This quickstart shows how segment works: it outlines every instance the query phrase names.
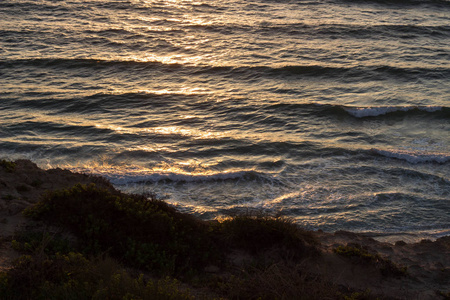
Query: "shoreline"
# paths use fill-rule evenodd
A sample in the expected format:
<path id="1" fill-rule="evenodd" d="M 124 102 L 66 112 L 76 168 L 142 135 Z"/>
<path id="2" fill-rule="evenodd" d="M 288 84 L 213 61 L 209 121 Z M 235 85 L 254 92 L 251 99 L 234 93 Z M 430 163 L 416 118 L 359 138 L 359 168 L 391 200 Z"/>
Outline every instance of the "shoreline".
<path id="1" fill-rule="evenodd" d="M 323 258 L 314 263 L 317 273 L 322 274 L 323 270 L 338 275 L 335 283 L 359 290 L 369 289 L 374 292 L 381 292 L 394 299 L 435 299 L 437 291 L 442 291 L 446 286 L 450 286 L 450 263 L 448 259 L 450 255 L 450 236 L 442 237 L 435 240 L 423 240 L 417 243 L 407 243 L 400 241 L 393 243 L 381 242 L 361 234 L 345 231 L 337 231 L 333 233 L 318 231 L 307 231 L 318 240 L 320 244 L 319 248 Z M 60 169 L 42 170 L 29 160 L 18 160 L 14 162 L 10 162 L 3 160 L 0 165 L 0 215 L 1 237 L 2 241 L 11 239 L 19 228 L 24 228 L 29 220 L 22 215 L 23 210 L 38 202 L 43 193 L 70 188 L 77 184 L 87 185 L 92 183 L 101 188 L 119 193 L 107 180 L 101 177 L 91 176 Z M 400 279 L 394 278 L 383 278 L 378 275 L 364 280 L 360 278 L 367 271 L 364 266 L 356 265 L 347 262 L 334 253 L 341 246 L 345 247 L 349 245 L 357 245 L 394 263 L 405 267 L 408 271 L 408 277 Z M 20 256 L 7 243 L 3 243 L 0 252 L 0 271 L 7 271 L 13 264 L 14 259 Z M 399 289 L 400 284 L 404 286 Z"/>
<path id="2" fill-rule="evenodd" d="M 14 162 L 19 165 L 16 174 L 0 175 L 0 216 L 5 209 L 11 214 L 16 214 L 16 212 L 37 201 L 40 195 L 44 192 L 67 188 L 79 183 L 84 184 L 101 182 L 102 186 L 119 190 L 127 194 L 127 192 L 109 182 L 109 180 L 101 175 L 96 175 L 59 168 L 55 168 L 45 169 L 40 167 L 35 163 L 28 159 L 18 159 Z M 356 231 L 345 229 L 338 229 L 334 231 L 323 230 L 328 233 L 333 233 L 336 231 L 349 231 L 368 238 L 372 238 L 380 242 L 394 244 L 398 241 L 403 241 L 407 243 L 417 243 L 424 239 L 434 241 L 442 237 L 450 236 L 450 230 L 434 230 L 431 232 L 378 232 Z M 5 201 L 5 199 L 13 198 L 15 201 Z M 320 228 L 316 230 L 312 229 L 310 231 L 322 231 Z M 38 182 L 42 179 L 42 183 Z"/>

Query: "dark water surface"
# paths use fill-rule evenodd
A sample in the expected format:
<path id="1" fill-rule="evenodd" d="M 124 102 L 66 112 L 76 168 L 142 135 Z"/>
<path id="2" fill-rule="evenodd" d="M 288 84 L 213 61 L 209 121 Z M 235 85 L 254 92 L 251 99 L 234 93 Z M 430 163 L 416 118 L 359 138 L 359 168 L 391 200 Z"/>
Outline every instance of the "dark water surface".
<path id="1" fill-rule="evenodd" d="M 155 1 L 151 0 L 105 1 L 92 0 L 52 1 L 1 0 L 0 5 L 0 158 L 30 158 L 44 168 L 59 167 L 107 176 L 120 189 L 131 192 L 153 192 L 182 209 L 208 219 L 243 211 L 264 211 L 289 216 L 310 229 L 361 231 L 388 238 L 431 238 L 450 234 L 450 1 L 439 0 L 385 1 L 275 1 L 265 0 Z"/>

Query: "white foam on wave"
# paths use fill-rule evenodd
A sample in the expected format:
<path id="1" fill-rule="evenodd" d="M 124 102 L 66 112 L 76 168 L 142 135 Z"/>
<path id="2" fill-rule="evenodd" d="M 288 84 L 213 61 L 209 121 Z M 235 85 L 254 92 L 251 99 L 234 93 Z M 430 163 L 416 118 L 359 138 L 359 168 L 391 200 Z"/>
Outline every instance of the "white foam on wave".
<path id="1" fill-rule="evenodd" d="M 393 158 L 404 160 L 408 162 L 413 164 L 429 162 L 445 163 L 450 161 L 450 155 L 447 153 L 442 153 L 427 151 L 421 151 L 399 150 L 388 150 L 374 149 L 374 148 L 370 150 L 382 156 Z"/>
<path id="2" fill-rule="evenodd" d="M 442 106 L 381 106 L 379 107 L 348 107 L 344 108 L 349 114 L 353 116 L 358 118 L 369 117 L 373 117 L 383 115 L 394 112 L 404 112 L 412 110 L 419 110 L 427 112 L 434 112 L 442 110 Z"/>
<path id="3" fill-rule="evenodd" d="M 125 168 L 118 166 L 105 166 L 87 167 L 77 167 L 67 168 L 73 171 L 78 172 L 95 175 L 102 176 L 110 180 L 113 185 L 124 185 L 136 183 L 152 183 L 165 182 L 184 183 L 209 182 L 231 180 L 253 180 L 276 181 L 276 180 L 272 175 L 251 170 L 244 170 L 215 172 L 211 171 L 195 172 L 188 172 L 182 171 L 176 172 L 160 170 L 155 170 L 129 166 Z"/>
<path id="4" fill-rule="evenodd" d="M 112 178 L 109 178 L 113 184 L 124 184 L 138 182 L 153 182 L 151 183 L 166 181 L 185 183 L 196 182 L 206 182 L 217 181 L 232 180 L 250 178 L 262 178 L 266 176 L 254 171 L 238 171 L 236 172 L 225 172 L 221 173 L 201 174 L 191 174 L 169 173 L 163 173 L 143 174 L 139 175 L 135 174 L 115 175 L 108 175 Z"/>

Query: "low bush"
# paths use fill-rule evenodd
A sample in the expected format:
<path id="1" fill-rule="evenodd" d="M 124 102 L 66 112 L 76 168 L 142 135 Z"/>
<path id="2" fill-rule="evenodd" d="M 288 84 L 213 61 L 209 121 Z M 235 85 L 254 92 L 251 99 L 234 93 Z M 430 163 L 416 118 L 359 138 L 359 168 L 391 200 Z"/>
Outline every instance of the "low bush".
<path id="1" fill-rule="evenodd" d="M 200 270 L 214 259 L 218 260 L 218 251 L 212 243 L 206 223 L 187 215 L 181 214 L 164 202 L 135 195 L 126 195 L 116 191 L 98 188 L 94 185 L 85 186 L 77 185 L 70 189 L 48 194 L 34 206 L 25 211 L 26 215 L 70 230 L 82 242 L 83 252 L 95 255 L 106 251 L 114 257 L 134 267 L 156 271 L 162 274 L 173 275 Z"/>
<path id="2" fill-rule="evenodd" d="M 160 272 L 161 274 L 178 275 L 201 271 L 208 265 L 220 265 L 229 248 L 243 249 L 253 254 L 276 248 L 279 253 L 293 259 L 301 258 L 306 255 L 317 254 L 316 241 L 311 233 L 301 229 L 290 219 L 279 217 L 243 215 L 217 222 L 205 222 L 178 211 L 162 201 L 137 195 L 127 195 L 114 190 L 100 188 L 94 185 L 77 185 L 70 189 L 47 194 L 40 202 L 25 211 L 27 216 L 61 227 L 69 229 L 81 242 L 83 247 L 80 251 L 93 255 L 97 255 L 106 251 L 112 256 L 133 267 Z"/>
<path id="3" fill-rule="evenodd" d="M 221 285 L 224 294 L 227 298 L 234 299 L 277 299 L 281 300 L 300 299 L 316 300 L 329 299 L 341 299 L 337 286 L 322 280 L 318 276 L 313 276 L 304 271 L 301 265 L 278 263 L 262 268 L 251 268 L 243 271 L 237 276 L 232 277 Z"/>
<path id="4" fill-rule="evenodd" d="M 334 249 L 334 252 L 342 256 L 348 257 L 359 263 L 363 262 L 370 263 L 376 266 L 380 270 L 383 275 L 388 276 L 393 276 L 395 277 L 404 276 L 408 273 L 406 267 L 400 266 L 394 263 L 390 260 L 381 257 L 378 253 L 374 254 L 368 252 L 368 250 L 357 244 L 350 244 L 346 246 L 340 246 Z"/>
<path id="5" fill-rule="evenodd" d="M 8 272 L 0 275 L 0 299 L 191 299 L 192 295 L 179 291 L 177 282 L 172 279 L 165 279 L 167 275 L 193 282 L 203 282 L 199 289 L 206 289 L 212 294 L 234 299 L 302 299 L 343 298 L 347 294 L 341 294 L 336 286 L 316 276 L 300 266 L 303 259 L 319 255 L 318 242 L 311 233 L 300 228 L 290 219 L 281 217 L 242 215 L 220 221 L 202 221 L 192 216 L 181 213 L 163 201 L 138 195 L 127 195 L 112 189 L 101 188 L 94 185 L 76 185 L 70 189 L 49 193 L 33 206 L 25 210 L 25 215 L 61 229 L 67 229 L 76 239 L 70 241 L 61 235 L 30 231 L 14 236 L 13 247 L 25 254 Z M 251 262 L 237 269 L 226 263 L 226 257 L 235 250 L 244 251 L 254 256 Z M 357 256 L 370 261 L 382 259 L 357 248 L 336 248 L 336 253 L 352 257 Z M 132 268 L 133 272 L 149 271 L 152 276 L 158 276 L 160 280 L 144 280 L 143 276 L 132 276 L 120 267 L 119 263 Z M 208 268 L 216 270 L 212 274 L 204 273 Z M 382 263 L 385 268 L 389 267 L 389 263 Z"/>
<path id="6" fill-rule="evenodd" d="M 12 241 L 12 246 L 14 250 L 27 254 L 31 254 L 39 252 L 44 251 L 46 255 L 54 255 L 57 253 L 67 254 L 67 253 L 75 251 L 74 244 L 73 242 L 69 241 L 67 237 L 64 237 L 60 234 L 50 234 L 49 232 L 45 232 L 37 230 L 31 230 L 27 231 L 21 231 L 17 232 Z"/>
<path id="7" fill-rule="evenodd" d="M 293 258 L 300 258 L 306 255 L 313 255 L 318 253 L 316 246 L 318 242 L 311 233 L 300 228 L 291 219 L 280 217 L 241 215 L 226 219 L 219 223 L 218 230 L 222 235 L 226 243 L 231 247 L 238 248 L 249 251 L 250 253 L 254 254 L 276 247 L 288 254 Z"/>
<path id="8" fill-rule="evenodd" d="M 21 184 L 23 185 L 16 186 L 16 190 L 19 192 L 26 192 L 30 191 L 30 188 L 28 186 Z"/>
<path id="9" fill-rule="evenodd" d="M 73 243 L 60 234 L 51 234 L 37 230 L 18 232 L 12 241 L 12 247 L 23 255 L 16 260 L 12 268 L 0 274 L 0 299 L 10 300 L 41 299 L 45 300 L 60 299 L 87 299 L 143 299 L 180 300 L 193 299 L 189 291 L 180 289 L 180 284 L 174 279 L 167 277 L 159 279 L 145 279 L 143 274 L 133 276 L 127 271 L 115 260 L 105 255 L 89 258 L 74 250 Z"/>
<path id="10" fill-rule="evenodd" d="M 6 171 L 6 172 L 10 173 L 14 172 L 16 167 L 16 163 L 14 162 L 2 159 L 1 161 L 0 159 L 0 167 Z"/>
<path id="11" fill-rule="evenodd" d="M 110 258 L 87 259 L 80 253 L 70 252 L 64 255 L 58 253 L 51 257 L 39 254 L 21 256 L 15 263 L 12 269 L 5 273 L 0 273 L 0 298 L 5 300 L 40 299 L 46 300 L 59 299 L 73 300 L 94 299 L 141 299 L 182 300 L 193 299 L 189 292 L 181 290 L 177 281 L 168 277 L 160 280 L 144 280 L 143 274 L 134 278 L 128 273 L 116 262 Z"/>

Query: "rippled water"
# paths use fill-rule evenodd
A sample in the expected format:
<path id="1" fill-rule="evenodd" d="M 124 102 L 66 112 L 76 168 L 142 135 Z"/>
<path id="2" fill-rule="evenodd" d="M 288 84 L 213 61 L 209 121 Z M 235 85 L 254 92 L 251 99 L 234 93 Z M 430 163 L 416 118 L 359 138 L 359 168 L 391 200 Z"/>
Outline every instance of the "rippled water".
<path id="1" fill-rule="evenodd" d="M 155 1 L 151 0 L 105 1 L 92 0 L 52 1 L 1 0 L 0 8 L 0 158 L 30 158 L 44 168 L 59 167 L 107 176 L 120 189 L 136 193 L 153 192 L 182 209 L 208 219 L 243 211 L 264 211 L 289 216 L 308 228 L 328 230 L 351 230 L 371 233 L 375 236 L 436 237 L 450 233 L 450 2 L 445 0 L 359 1 L 275 1 L 265 0 Z"/>

